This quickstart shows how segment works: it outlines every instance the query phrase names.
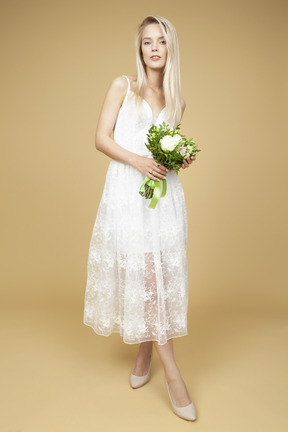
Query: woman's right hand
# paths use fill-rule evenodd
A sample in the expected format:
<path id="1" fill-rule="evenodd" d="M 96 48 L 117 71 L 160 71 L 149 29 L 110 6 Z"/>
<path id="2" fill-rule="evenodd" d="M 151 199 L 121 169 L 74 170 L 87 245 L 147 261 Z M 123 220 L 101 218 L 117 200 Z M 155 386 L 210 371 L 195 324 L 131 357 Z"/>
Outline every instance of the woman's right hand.
<path id="1" fill-rule="evenodd" d="M 135 155 L 135 158 L 132 164 L 134 167 L 146 176 L 151 179 L 155 181 L 159 181 L 161 179 L 166 179 L 166 174 L 170 171 L 163 166 L 164 165 L 157 164 L 155 160 L 151 158 L 144 157 L 139 155 Z"/>

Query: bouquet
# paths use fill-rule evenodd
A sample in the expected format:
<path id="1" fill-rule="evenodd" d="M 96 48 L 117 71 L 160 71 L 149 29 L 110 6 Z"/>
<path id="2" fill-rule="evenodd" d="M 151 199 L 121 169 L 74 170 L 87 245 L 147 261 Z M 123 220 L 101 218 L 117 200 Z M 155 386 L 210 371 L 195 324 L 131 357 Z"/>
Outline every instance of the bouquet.
<path id="1" fill-rule="evenodd" d="M 174 170 L 177 175 L 183 163 L 183 159 L 196 155 L 200 151 L 192 138 L 188 140 L 179 132 L 180 124 L 174 129 L 170 128 L 164 121 L 161 125 L 157 126 L 153 124 L 149 130 L 147 136 L 149 144 L 145 143 L 146 147 L 151 152 L 154 159 L 158 165 L 163 165 L 170 171 Z M 165 179 L 161 179 L 162 183 L 162 194 L 161 191 L 161 182 L 153 180 L 146 176 L 139 190 L 140 195 L 147 199 L 152 199 L 149 208 L 155 208 L 160 197 L 164 197 L 167 190 L 167 184 Z"/>

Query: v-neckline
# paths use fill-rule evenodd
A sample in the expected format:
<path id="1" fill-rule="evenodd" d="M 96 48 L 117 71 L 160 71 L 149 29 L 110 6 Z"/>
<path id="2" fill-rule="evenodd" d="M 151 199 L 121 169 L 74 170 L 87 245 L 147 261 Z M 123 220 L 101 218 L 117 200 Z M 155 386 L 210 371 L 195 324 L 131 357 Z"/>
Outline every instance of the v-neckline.
<path id="1" fill-rule="evenodd" d="M 153 113 L 152 109 L 149 103 L 144 99 L 143 98 L 144 103 L 145 101 L 147 105 L 150 110 L 152 116 L 152 120 L 156 120 L 154 121 L 156 122 L 166 107 L 166 104 L 164 107 L 159 113 L 157 117 L 154 116 Z"/>
<path id="2" fill-rule="evenodd" d="M 152 120 L 156 120 L 154 121 L 156 122 L 164 110 L 165 110 L 166 106 L 166 104 L 164 107 L 159 113 L 157 117 L 154 116 L 152 109 L 149 103 L 143 98 L 141 99 L 145 102 L 147 106 L 150 110 L 152 116 Z M 134 92 L 130 89 L 131 92 L 135 94 L 135 92 Z"/>

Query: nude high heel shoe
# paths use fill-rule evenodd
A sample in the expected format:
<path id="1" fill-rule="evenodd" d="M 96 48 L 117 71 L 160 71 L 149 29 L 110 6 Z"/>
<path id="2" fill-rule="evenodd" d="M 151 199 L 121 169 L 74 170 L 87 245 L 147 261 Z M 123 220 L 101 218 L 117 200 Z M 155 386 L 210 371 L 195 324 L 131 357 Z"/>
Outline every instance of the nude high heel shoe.
<path id="1" fill-rule="evenodd" d="M 185 420 L 194 421 L 196 420 L 196 412 L 195 407 L 193 402 L 192 401 L 189 405 L 182 407 L 178 407 L 173 403 L 172 398 L 170 392 L 168 383 L 165 377 L 166 388 L 167 386 L 168 393 L 171 403 L 174 413 Z"/>
<path id="2" fill-rule="evenodd" d="M 150 372 L 153 354 L 153 351 L 150 356 L 150 361 L 148 371 L 146 375 L 142 376 L 138 376 L 131 373 L 130 378 L 130 384 L 133 389 L 138 388 L 142 386 L 148 382 L 150 378 Z"/>

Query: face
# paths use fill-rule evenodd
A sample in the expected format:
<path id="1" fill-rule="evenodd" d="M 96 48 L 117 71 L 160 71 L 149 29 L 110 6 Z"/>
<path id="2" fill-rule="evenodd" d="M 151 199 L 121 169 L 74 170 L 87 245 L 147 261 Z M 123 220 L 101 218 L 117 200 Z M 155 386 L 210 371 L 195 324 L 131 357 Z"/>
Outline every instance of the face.
<path id="1" fill-rule="evenodd" d="M 143 29 L 142 36 L 142 40 L 141 47 L 144 61 L 147 67 L 154 69 L 162 69 L 165 67 L 167 56 L 167 49 L 165 35 L 162 30 L 160 24 L 154 23 L 148 25 Z"/>

